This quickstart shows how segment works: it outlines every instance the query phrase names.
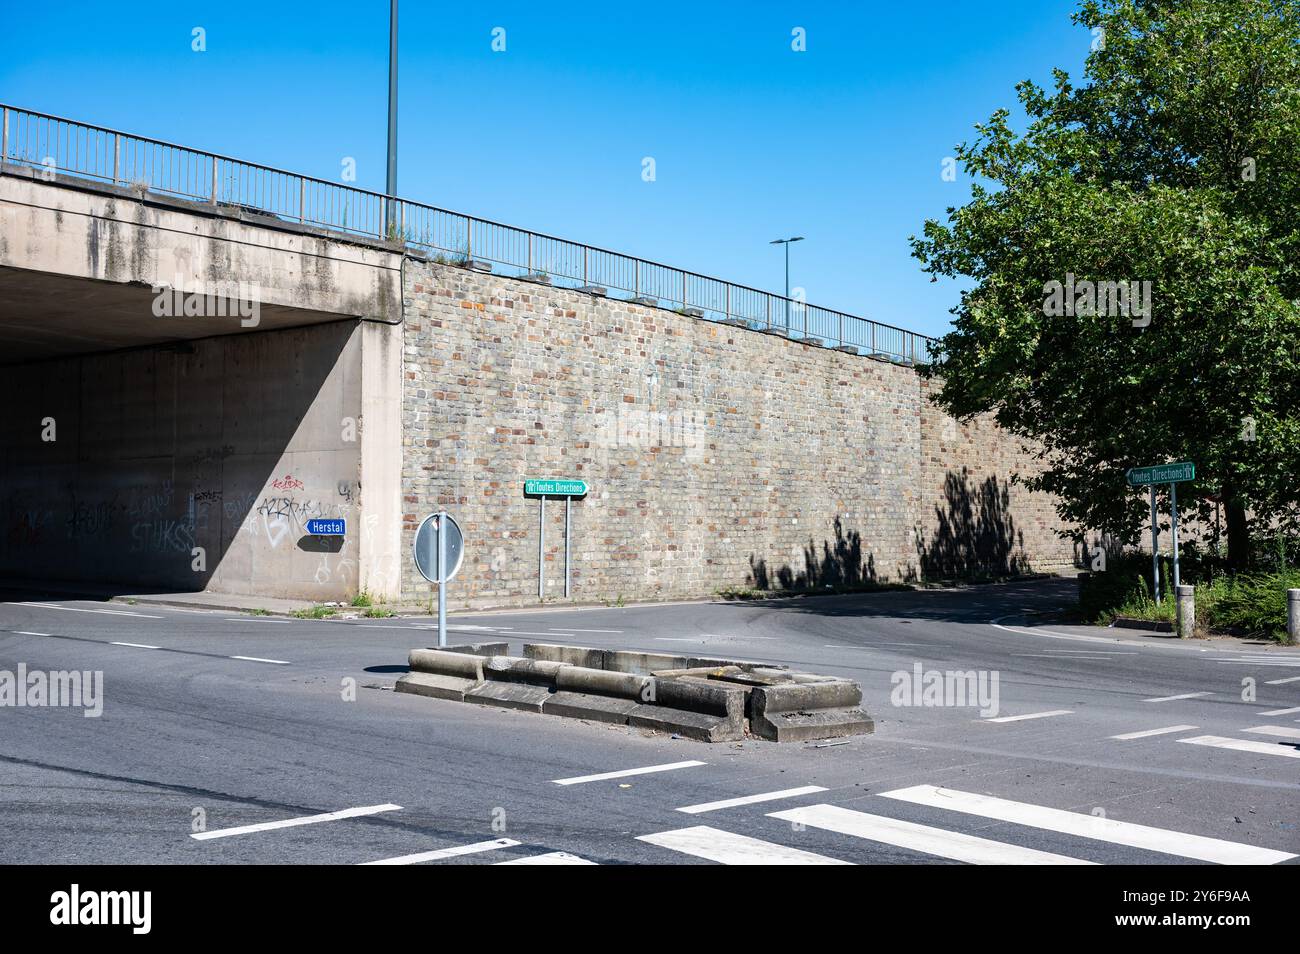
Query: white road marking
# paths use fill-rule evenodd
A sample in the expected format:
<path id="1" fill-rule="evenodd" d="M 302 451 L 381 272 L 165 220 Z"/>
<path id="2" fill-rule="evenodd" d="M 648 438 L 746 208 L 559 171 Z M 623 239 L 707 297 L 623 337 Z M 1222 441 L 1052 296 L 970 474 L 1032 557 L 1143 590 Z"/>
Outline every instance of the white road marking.
<path id="1" fill-rule="evenodd" d="M 1199 726 L 1191 725 L 1176 725 L 1167 727 L 1133 732 L 1109 737 L 1115 740 L 1128 740 L 1137 739 L 1197 729 Z"/>
<path id="2" fill-rule="evenodd" d="M 1021 721 L 1055 716 L 1067 714 L 1072 714 L 1074 710 L 1050 710 L 1046 711 L 1013 716 L 1005 716 L 980 720 L 979 721 L 993 723 L 1004 723 Z"/>
<path id="3" fill-rule="evenodd" d="M 572 854 L 560 851 L 531 856 L 494 863 L 498 865 L 595 865 L 596 863 Z"/>
<path id="4" fill-rule="evenodd" d="M 243 826 L 192 833 L 191 838 L 198 840 L 207 840 L 331 821 L 377 814 L 383 812 L 401 810 L 401 806 L 395 804 L 388 803 L 379 805 L 360 807 L 325 813 Z"/>
<path id="5" fill-rule="evenodd" d="M 1270 685 L 1277 685 L 1300 681 L 1300 676 L 1292 677 L 1281 679 L 1267 681 L 1265 684 Z"/>
<path id="6" fill-rule="evenodd" d="M 973 864 L 1065 864 L 1090 865 L 1094 862 L 995 841 L 961 833 L 825 804 L 771 813 L 771 817 L 923 853 Z"/>
<path id="7" fill-rule="evenodd" d="M 927 785 L 913 787 L 882 793 L 882 796 L 912 803 L 945 809 L 1030 827 L 1203 861 L 1227 864 L 1274 864 L 1296 856 L 1289 853 L 1202 836 L 1167 830 L 1095 816 Z"/>
<path id="8" fill-rule="evenodd" d="M 1176 740 L 1180 742 L 1254 753 L 1296 758 L 1300 758 L 1300 751 L 1277 743 L 1268 743 L 1250 740 L 1241 740 L 1209 735 Z"/>
<path id="9" fill-rule="evenodd" d="M 27 631 L 15 631 L 15 634 L 20 635 L 26 635 L 43 637 L 47 637 L 52 634 Z"/>
<path id="10" fill-rule="evenodd" d="M 554 784 L 565 786 L 661 772 L 706 765 L 703 761 L 690 760 L 685 761 L 609 772 L 591 775 L 552 780 Z"/>
<path id="11" fill-rule="evenodd" d="M 1300 712 L 1300 706 L 1292 707 L 1272 710 L 1261 712 L 1260 715 L 1265 716 L 1277 716 L 1293 714 L 1293 713 Z"/>
<path id="12" fill-rule="evenodd" d="M 1088 654 L 1111 655 L 1137 655 L 1136 651 L 1085 650 L 1063 650 L 1045 649 L 1044 653 L 1061 654 Z"/>
<path id="13" fill-rule="evenodd" d="M 287 661 L 256 657 L 237 655 L 233 655 L 228 658 L 263 663 L 287 665 L 291 663 Z"/>
<path id="14" fill-rule="evenodd" d="M 152 650 L 158 650 L 160 647 L 152 645 L 132 643 L 133 642 L 121 642 L 113 641 L 109 643 L 111 645 Z"/>
<path id="15" fill-rule="evenodd" d="M 677 808 L 678 813 L 696 814 L 744 805 L 759 803 L 826 791 L 823 787 L 811 785 L 801 787 L 698 804 Z"/>
<path id="16" fill-rule="evenodd" d="M 406 855 L 362 863 L 366 865 L 410 865 L 515 846 L 521 844 L 511 839 L 503 838 L 494 840 Z"/>
<path id="17" fill-rule="evenodd" d="M 103 610 L 79 608 L 34 602 L 21 602 L 15 604 L 29 607 L 88 613 L 156 619 L 165 619 L 161 616 L 132 612 Z"/>
<path id="18" fill-rule="evenodd" d="M 253 616 L 248 617 L 228 618 L 223 618 L 223 621 L 241 623 L 253 622 L 260 623 L 287 624 L 293 622 L 292 620 Z"/>
<path id="19" fill-rule="evenodd" d="M 1296 729 L 1283 726 L 1258 726 L 1245 729 L 1244 731 L 1264 735 L 1266 735 L 1289 739 L 1300 740 L 1300 729 Z"/>
<path id="20" fill-rule="evenodd" d="M 620 634 L 624 631 L 619 630 L 597 629 L 571 629 L 569 630 L 552 630 L 556 632 L 592 633 L 616 634 Z"/>
<path id="21" fill-rule="evenodd" d="M 1204 691 L 1162 697 L 1150 698 L 1141 701 L 1148 703 L 1158 703 L 1196 698 L 1204 697 L 1212 695 L 1212 692 Z"/>
<path id="22" fill-rule="evenodd" d="M 1045 658 L 1061 660 L 1069 660 L 1073 659 L 1084 660 L 1107 660 L 1109 657 L 1102 655 L 1084 655 L 1080 654 L 1064 655 L 1030 654 L 1020 654 L 1014 653 L 1009 655 L 1014 657 L 1035 658 Z"/>
<path id="23" fill-rule="evenodd" d="M 729 865 L 842 865 L 851 863 L 706 826 L 696 826 L 654 834 L 638 836 L 638 840 L 686 854 Z"/>
<path id="24" fill-rule="evenodd" d="M 552 638 L 556 636 L 572 636 L 576 634 L 572 631 L 554 632 L 511 631 L 505 635 L 514 636 L 532 636 Z"/>

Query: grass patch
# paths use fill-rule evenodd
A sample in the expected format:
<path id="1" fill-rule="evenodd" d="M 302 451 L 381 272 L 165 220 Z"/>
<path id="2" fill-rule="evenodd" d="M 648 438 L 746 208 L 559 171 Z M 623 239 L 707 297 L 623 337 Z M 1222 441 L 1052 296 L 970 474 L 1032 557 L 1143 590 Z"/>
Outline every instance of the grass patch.
<path id="1" fill-rule="evenodd" d="M 384 607 L 368 607 L 363 616 L 370 618 L 387 618 L 396 616 L 396 613 Z"/>
<path id="2" fill-rule="evenodd" d="M 261 608 L 254 608 L 247 611 L 250 616 L 270 616 L 271 614 L 268 610 Z"/>
<path id="3" fill-rule="evenodd" d="M 336 609 L 332 607 L 320 605 L 316 605 L 306 609 L 301 609 L 293 611 L 291 615 L 301 619 L 321 619 L 336 615 Z"/>
<path id="4" fill-rule="evenodd" d="M 1287 588 L 1300 588 L 1300 568 L 1284 567 L 1231 575 L 1219 575 L 1209 583 L 1184 576 L 1183 580 L 1194 584 L 1197 632 L 1206 635 L 1219 633 L 1286 642 Z M 1166 581 L 1163 601 L 1156 606 L 1150 586 L 1151 557 L 1138 552 L 1112 558 L 1108 571 L 1095 573 L 1083 580 L 1080 590 L 1080 612 L 1085 621 L 1099 625 L 1108 625 L 1118 616 L 1174 623 L 1176 611 L 1176 601 L 1167 580 L 1167 566 L 1162 565 L 1162 579 Z"/>
<path id="5" fill-rule="evenodd" d="M 368 591 L 362 590 L 351 600 L 351 606 L 360 608 L 371 607 L 374 603 Z"/>

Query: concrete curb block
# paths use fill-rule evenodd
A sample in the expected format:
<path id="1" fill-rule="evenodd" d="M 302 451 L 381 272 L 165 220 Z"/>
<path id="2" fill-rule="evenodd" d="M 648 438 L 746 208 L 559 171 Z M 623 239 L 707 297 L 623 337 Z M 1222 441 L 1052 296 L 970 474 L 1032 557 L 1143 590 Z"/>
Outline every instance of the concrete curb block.
<path id="1" fill-rule="evenodd" d="M 408 656 L 411 672 L 397 680 L 396 691 L 478 704 L 657 730 L 700 741 L 716 742 L 744 739 L 747 729 L 762 738 L 777 741 L 799 741 L 873 732 L 873 723 L 859 708 L 862 692 L 856 683 L 835 677 L 796 672 L 766 664 L 645 652 L 604 650 L 553 644 L 524 644 L 522 656 L 511 656 L 505 643 L 484 643 L 438 649 L 413 649 Z"/>
<path id="2" fill-rule="evenodd" d="M 750 725 L 753 732 L 763 738 L 778 742 L 803 741 L 873 733 L 875 723 L 860 709 L 861 691 L 858 685 L 845 679 L 811 683 L 793 683 L 769 686 L 755 686 L 750 693 Z"/>

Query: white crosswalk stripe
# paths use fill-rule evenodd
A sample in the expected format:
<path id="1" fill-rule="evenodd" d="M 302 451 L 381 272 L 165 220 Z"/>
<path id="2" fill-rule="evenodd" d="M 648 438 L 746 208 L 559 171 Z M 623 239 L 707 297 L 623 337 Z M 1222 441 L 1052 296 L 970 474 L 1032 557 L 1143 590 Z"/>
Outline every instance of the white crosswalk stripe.
<path id="1" fill-rule="evenodd" d="M 638 840 L 686 854 L 729 865 L 839 865 L 851 863 L 817 854 L 706 826 L 695 826 L 687 828 L 639 836 Z"/>
<path id="2" fill-rule="evenodd" d="M 927 785 L 918 786 L 882 793 L 883 797 L 964 813 L 1030 827 L 1203 861 L 1227 864 L 1274 864 L 1296 856 L 1289 853 L 1223 840 L 1162 829 L 993 797 Z"/>
<path id="3" fill-rule="evenodd" d="M 771 813 L 770 817 L 932 855 L 974 864 L 1072 864 L 1085 865 L 1093 862 L 914 823 L 825 804 L 811 806 Z"/>

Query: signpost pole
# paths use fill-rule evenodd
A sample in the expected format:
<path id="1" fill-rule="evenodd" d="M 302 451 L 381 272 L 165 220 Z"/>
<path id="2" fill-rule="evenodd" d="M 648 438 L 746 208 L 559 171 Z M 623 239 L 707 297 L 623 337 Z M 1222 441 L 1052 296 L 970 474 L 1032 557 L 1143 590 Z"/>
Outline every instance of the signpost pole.
<path id="1" fill-rule="evenodd" d="M 544 571 L 545 537 L 545 494 L 539 497 L 539 568 L 538 589 L 539 601 L 544 600 L 544 590 L 545 586 Z"/>
<path id="2" fill-rule="evenodd" d="M 1153 564 L 1153 589 L 1155 601 L 1158 606 L 1161 602 L 1161 593 L 1159 575 L 1158 550 L 1158 532 L 1155 485 L 1154 483 L 1150 485 L 1150 500 Z"/>
<path id="3" fill-rule="evenodd" d="M 1175 596 L 1177 594 L 1180 583 L 1180 571 L 1178 525 L 1178 509 L 1176 493 L 1176 483 L 1171 483 L 1171 504 L 1172 522 L 1171 526 L 1173 555 L 1173 583 Z"/>
<path id="4" fill-rule="evenodd" d="M 565 514 L 565 545 L 564 568 L 564 596 L 566 600 L 570 597 L 570 529 L 571 507 L 572 497 L 566 496 L 565 501 L 566 505 Z"/>
<path id="5" fill-rule="evenodd" d="M 446 512 L 440 509 L 437 519 L 437 538 L 438 556 L 437 560 L 438 590 L 438 647 L 443 647 L 447 646 L 446 633 L 446 620 L 445 589 L 447 585 L 446 546 Z"/>

